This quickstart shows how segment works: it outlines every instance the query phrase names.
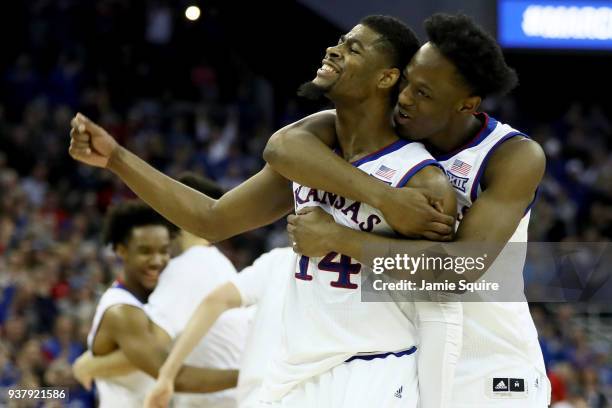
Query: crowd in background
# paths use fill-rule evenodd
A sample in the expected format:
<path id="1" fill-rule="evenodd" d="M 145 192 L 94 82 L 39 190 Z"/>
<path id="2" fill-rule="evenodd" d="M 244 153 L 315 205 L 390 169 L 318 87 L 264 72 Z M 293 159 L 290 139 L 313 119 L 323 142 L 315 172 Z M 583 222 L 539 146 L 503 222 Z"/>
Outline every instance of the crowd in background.
<path id="1" fill-rule="evenodd" d="M 249 70 L 237 54 L 225 49 L 226 59 L 193 58 L 180 69 L 172 68 L 174 17 L 162 1 L 147 9 L 141 37 L 129 44 L 124 39 L 131 26 L 113 19 L 116 8 L 126 5 L 121 1 L 99 1 L 88 23 L 95 24 L 96 31 L 110 34 L 101 50 L 88 47 L 87 38 L 75 42 L 74 32 L 80 28 L 69 16 L 80 13 L 76 2 L 33 1 L 23 51 L 15 54 L 0 73 L 1 100 L 0 105 L 0 406 L 6 394 L 2 387 L 62 386 L 71 388 L 69 407 L 91 406 L 94 396 L 80 388 L 72 377 L 69 365 L 83 352 L 96 302 L 120 267 L 111 250 L 100 245 L 101 224 L 108 205 L 134 196 L 112 173 L 76 164 L 67 154 L 70 117 L 79 110 L 93 117 L 132 152 L 171 176 L 188 169 L 208 176 L 229 190 L 262 168 L 261 151 L 273 130 L 308 113 L 295 98 L 279 101 L 271 82 Z M 583 101 L 568 101 L 566 113 L 552 121 L 540 122 L 521 109 L 520 100 L 511 97 L 488 102 L 487 111 L 531 135 L 547 152 L 547 170 L 530 223 L 530 241 L 608 241 L 612 236 L 612 125 L 603 107 Z M 605 407 L 612 393 L 612 326 L 608 307 L 595 310 L 583 304 L 533 304 L 532 309 L 552 384 L 555 407 Z M 259 253 L 287 244 L 283 222 L 222 243 L 221 247 L 239 269 L 249 264 Z M 167 75 L 180 75 L 176 90 Z"/>

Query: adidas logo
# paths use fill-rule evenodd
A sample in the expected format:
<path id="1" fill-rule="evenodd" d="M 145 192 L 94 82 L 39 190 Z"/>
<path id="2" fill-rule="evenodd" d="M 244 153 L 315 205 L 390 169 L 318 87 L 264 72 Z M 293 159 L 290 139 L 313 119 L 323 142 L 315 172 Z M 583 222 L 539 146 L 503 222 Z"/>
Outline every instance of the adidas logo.
<path id="1" fill-rule="evenodd" d="M 493 392 L 509 392 L 510 390 L 510 382 L 509 378 L 493 378 L 492 388 Z"/>
<path id="2" fill-rule="evenodd" d="M 493 378 L 492 387 L 493 392 L 526 392 L 525 380 L 521 378 Z"/>
<path id="3" fill-rule="evenodd" d="M 396 392 L 394 394 L 395 397 L 400 399 L 402 398 L 403 386 L 400 386 L 400 388 L 396 390 Z"/>

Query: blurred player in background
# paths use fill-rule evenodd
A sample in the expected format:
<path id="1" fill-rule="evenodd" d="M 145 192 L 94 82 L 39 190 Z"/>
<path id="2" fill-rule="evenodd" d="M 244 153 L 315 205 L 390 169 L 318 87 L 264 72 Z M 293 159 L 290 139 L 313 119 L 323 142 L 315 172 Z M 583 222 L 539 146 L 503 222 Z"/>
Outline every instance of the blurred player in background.
<path id="1" fill-rule="evenodd" d="M 201 339 L 205 339 L 211 327 L 220 316 L 224 316 L 226 311 L 232 308 L 256 305 L 257 309 L 240 366 L 238 382 L 238 407 L 243 408 L 259 407 L 258 395 L 268 363 L 279 351 L 281 344 L 281 318 L 287 285 L 294 270 L 297 257 L 291 248 L 282 248 L 273 250 L 259 257 L 254 263 L 235 276 L 231 281 L 220 286 L 212 292 L 202 301 L 178 339 L 162 368 L 155 387 L 150 392 L 144 405 L 148 408 L 166 407 L 174 390 L 174 382 L 182 363 Z"/>
<path id="2" fill-rule="evenodd" d="M 508 242 L 526 243 L 531 208 L 545 168 L 545 158 L 541 147 L 522 133 L 478 111 L 482 98 L 504 94 L 517 85 L 516 73 L 507 66 L 497 43 L 468 17 L 459 15 L 434 15 L 424 23 L 430 41 L 421 48 L 404 71 L 402 89 L 395 111 L 394 119 L 398 132 L 409 139 L 423 141 L 444 168 L 455 189 L 459 225 L 454 243 L 441 244 L 446 253 L 455 256 L 465 256 L 466 243 L 496 244 L 503 250 L 491 268 L 521 281 L 520 293 L 513 302 L 498 302 L 494 297 L 478 302 L 464 302 L 464 326 L 463 349 L 458 364 L 452 398 L 452 407 L 544 407 L 548 405 L 550 390 L 536 331 L 522 289 L 522 273 L 526 248 L 524 244 L 504 245 Z M 266 155 L 269 165 L 285 176 L 306 184 L 326 189 L 333 184 L 342 182 L 354 190 L 353 195 L 374 191 L 375 180 L 364 180 L 361 173 L 341 160 L 318 140 L 305 123 L 299 132 L 281 132 L 270 142 L 273 153 Z M 432 248 L 431 242 L 406 240 L 405 244 L 365 232 L 340 227 L 320 210 L 291 219 L 289 228 L 303 253 L 317 255 L 331 251 L 341 252 L 371 265 L 372 260 L 366 248 L 392 248 L 396 251 L 418 256 Z M 316 178 L 316 166 L 328 169 L 326 178 Z M 333 129 L 335 118 L 328 113 L 328 128 Z M 311 121 L 322 122 L 321 115 Z M 305 165 L 310 172 L 300 171 Z M 479 279 L 478 273 L 469 280 Z"/>
<path id="3" fill-rule="evenodd" d="M 161 272 L 169 261 L 171 232 L 174 227 L 144 203 L 133 201 L 119 204 L 109 212 L 103 240 L 111 245 L 123 264 L 122 274 L 103 295 L 98 304 L 88 339 L 89 350 L 93 356 L 109 356 L 105 359 L 96 361 L 96 384 L 99 391 L 101 407 L 137 407 L 142 405 L 146 391 L 152 385 L 165 358 L 170 341 L 169 335 L 161 328 L 150 321 L 144 309 L 147 299 L 156 286 Z M 235 370 L 219 370 L 190 367 L 185 367 L 177 377 L 177 391 L 210 392 L 235 387 L 237 373 Z M 134 371 L 134 366 L 141 371 Z"/>
<path id="4" fill-rule="evenodd" d="M 149 297 L 145 310 L 153 322 L 163 329 L 172 339 L 176 338 L 185 328 L 201 301 L 218 286 L 237 277 L 236 270 L 230 261 L 213 245 L 206 240 L 195 236 L 181 229 L 175 239 L 181 254 L 172 259 L 161 274 L 158 285 Z M 246 343 L 249 327 L 251 312 L 246 310 L 235 310 L 224 314 L 215 323 L 204 338 L 196 344 L 192 352 L 182 362 L 192 366 L 222 369 L 238 369 Z M 236 388 L 219 392 L 201 394 L 190 394 L 178 393 L 175 397 L 174 403 L 181 407 L 214 407 L 223 408 L 236 406 Z M 202 193 L 218 199 L 223 193 L 219 186 L 210 180 L 193 173 L 183 173 L 177 177 L 180 182 Z"/>

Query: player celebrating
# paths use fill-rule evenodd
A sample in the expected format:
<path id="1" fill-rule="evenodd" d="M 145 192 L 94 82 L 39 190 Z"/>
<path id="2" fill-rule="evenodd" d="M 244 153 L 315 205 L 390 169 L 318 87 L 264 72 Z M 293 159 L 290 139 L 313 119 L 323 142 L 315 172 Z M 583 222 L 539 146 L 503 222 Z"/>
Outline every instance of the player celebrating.
<path id="1" fill-rule="evenodd" d="M 141 370 L 109 378 L 96 379 L 100 397 L 100 407 L 134 407 L 142 405 L 146 391 L 151 386 L 166 356 L 167 335 L 157 326 L 151 323 L 144 310 L 144 304 L 157 283 L 160 273 L 169 260 L 171 225 L 149 207 L 139 202 L 126 202 L 115 207 L 109 213 L 104 235 L 105 242 L 110 243 L 124 265 L 121 276 L 102 296 L 98 304 L 88 339 L 89 350 L 95 356 L 102 356 L 121 350 L 132 365 Z M 177 377 L 176 386 L 179 391 L 208 392 L 234 387 L 237 374 L 236 370 L 221 370 L 185 367 Z M 109 374 L 117 374 L 113 365 Z"/>
<path id="2" fill-rule="evenodd" d="M 445 169 L 457 193 L 457 210 L 460 221 L 455 243 L 441 244 L 446 253 L 463 256 L 461 243 L 492 244 L 504 248 L 490 270 L 522 280 L 522 270 L 525 258 L 525 245 L 504 245 L 508 242 L 526 242 L 530 209 L 545 168 L 545 157 L 539 145 L 520 132 L 478 111 L 482 98 L 507 92 L 517 84 L 516 74 L 505 64 L 499 45 L 467 16 L 435 15 L 424 22 L 430 41 L 421 48 L 404 71 L 403 86 L 395 111 L 394 119 L 399 132 L 411 139 L 424 141 Z M 493 299 L 487 303 L 464 302 L 464 339 L 452 396 L 452 407 L 547 407 L 550 390 L 536 331 L 521 289 L 520 297 L 511 302 L 500 302 Z M 306 184 L 332 191 L 341 182 L 353 197 L 375 191 L 377 184 L 338 158 L 315 137 L 319 129 L 333 128 L 334 115 L 328 112 L 278 134 L 270 141 L 268 163 L 281 174 Z M 392 246 L 403 253 L 422 254 L 432 247 L 430 242 L 419 241 L 391 242 L 385 238 L 336 226 L 323 212 L 313 212 L 291 220 L 291 229 L 301 251 L 313 255 L 337 251 L 368 263 L 372 260 L 363 248 Z M 370 199 L 375 202 L 387 199 L 383 194 Z M 290 164 L 299 157 L 300 166 Z M 308 172 L 299 171 L 306 165 Z"/>

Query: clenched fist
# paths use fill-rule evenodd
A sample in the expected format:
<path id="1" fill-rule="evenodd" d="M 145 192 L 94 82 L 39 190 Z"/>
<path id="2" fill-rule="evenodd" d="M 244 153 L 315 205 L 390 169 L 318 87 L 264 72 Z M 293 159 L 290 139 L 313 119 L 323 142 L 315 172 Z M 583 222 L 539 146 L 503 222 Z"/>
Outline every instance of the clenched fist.
<path id="1" fill-rule="evenodd" d="M 70 156 L 76 160 L 89 165 L 97 167 L 106 168 L 114 152 L 116 151 L 118 144 L 114 138 L 105 130 L 80 113 L 76 113 L 78 114 L 72 119 L 70 135 L 71 139 L 69 150 Z"/>

